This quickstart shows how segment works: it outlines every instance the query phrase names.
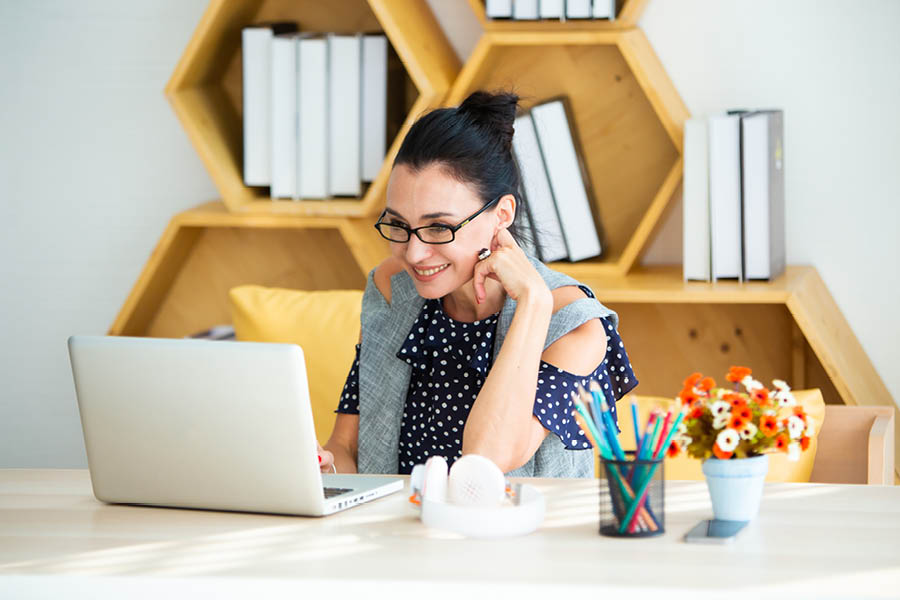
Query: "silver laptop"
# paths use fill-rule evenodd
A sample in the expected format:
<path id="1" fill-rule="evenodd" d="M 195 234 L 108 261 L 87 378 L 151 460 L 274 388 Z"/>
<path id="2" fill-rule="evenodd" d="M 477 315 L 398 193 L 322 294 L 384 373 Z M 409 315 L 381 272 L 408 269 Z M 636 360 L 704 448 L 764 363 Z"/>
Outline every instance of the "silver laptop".
<path id="1" fill-rule="evenodd" d="M 403 480 L 391 477 L 320 473 L 304 358 L 300 346 L 289 344 L 95 336 L 72 336 L 68 344 L 94 494 L 103 502 L 313 516 L 323 516 L 403 489 Z"/>

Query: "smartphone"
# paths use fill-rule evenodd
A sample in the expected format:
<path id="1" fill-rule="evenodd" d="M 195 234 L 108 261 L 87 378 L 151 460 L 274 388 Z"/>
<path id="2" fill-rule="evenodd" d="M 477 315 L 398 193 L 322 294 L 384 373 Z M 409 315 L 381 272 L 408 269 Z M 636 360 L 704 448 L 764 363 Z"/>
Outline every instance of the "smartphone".
<path id="1" fill-rule="evenodd" d="M 747 525 L 748 521 L 734 521 L 713 519 L 711 520 L 704 520 L 699 523 L 686 534 L 685 541 L 691 543 L 725 544 L 731 542 L 742 529 Z"/>

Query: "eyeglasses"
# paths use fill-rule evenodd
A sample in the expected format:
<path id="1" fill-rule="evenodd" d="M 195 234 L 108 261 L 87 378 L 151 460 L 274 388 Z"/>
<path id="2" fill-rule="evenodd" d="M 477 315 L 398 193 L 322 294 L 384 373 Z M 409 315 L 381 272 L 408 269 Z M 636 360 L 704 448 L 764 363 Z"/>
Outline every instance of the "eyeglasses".
<path id="1" fill-rule="evenodd" d="M 446 244 L 454 241 L 456 232 L 475 218 L 498 202 L 505 193 L 486 204 L 476 212 L 455 226 L 443 225 L 432 225 L 413 228 L 397 223 L 387 223 L 382 221 L 387 211 L 383 212 L 374 226 L 384 238 L 392 242 L 407 243 L 413 233 L 425 244 Z"/>

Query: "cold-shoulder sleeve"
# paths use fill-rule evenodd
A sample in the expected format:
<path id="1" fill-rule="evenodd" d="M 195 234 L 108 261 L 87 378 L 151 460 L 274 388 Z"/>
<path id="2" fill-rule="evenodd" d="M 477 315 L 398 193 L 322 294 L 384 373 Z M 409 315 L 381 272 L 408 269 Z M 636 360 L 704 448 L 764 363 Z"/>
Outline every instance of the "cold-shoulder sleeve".
<path id="1" fill-rule="evenodd" d="M 596 381 L 603 390 L 606 397 L 610 401 L 610 407 L 613 418 L 617 424 L 617 415 L 615 403 L 636 386 L 638 382 L 635 377 L 619 334 L 610 319 L 600 318 L 607 333 L 607 351 L 604 359 L 590 375 L 584 376 L 575 375 L 544 361 L 540 363 L 535 401 L 533 414 L 548 431 L 556 435 L 568 449 L 577 450 L 589 448 L 590 444 L 586 435 L 580 428 L 572 416 L 574 405 L 571 395 L 579 384 L 587 390 L 592 380 Z"/>

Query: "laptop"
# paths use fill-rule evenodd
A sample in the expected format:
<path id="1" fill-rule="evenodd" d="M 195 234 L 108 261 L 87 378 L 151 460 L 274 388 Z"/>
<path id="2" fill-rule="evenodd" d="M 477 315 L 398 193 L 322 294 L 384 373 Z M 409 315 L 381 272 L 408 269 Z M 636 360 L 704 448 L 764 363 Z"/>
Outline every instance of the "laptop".
<path id="1" fill-rule="evenodd" d="M 312 516 L 324 516 L 403 489 L 403 480 L 394 477 L 320 473 L 303 351 L 293 344 L 100 336 L 71 336 L 68 346 L 94 494 L 102 502 Z"/>

